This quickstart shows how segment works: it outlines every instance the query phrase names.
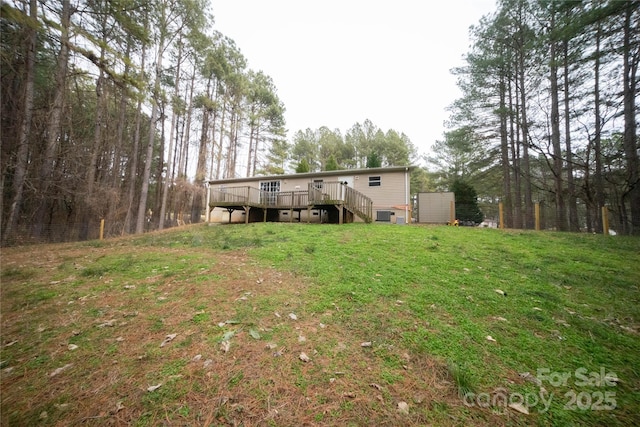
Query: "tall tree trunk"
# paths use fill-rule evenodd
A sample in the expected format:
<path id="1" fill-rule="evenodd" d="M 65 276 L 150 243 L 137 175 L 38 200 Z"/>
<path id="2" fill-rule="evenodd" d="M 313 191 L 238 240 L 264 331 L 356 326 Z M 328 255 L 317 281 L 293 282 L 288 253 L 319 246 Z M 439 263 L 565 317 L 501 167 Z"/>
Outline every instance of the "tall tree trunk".
<path id="1" fill-rule="evenodd" d="M 228 144 L 226 148 L 225 167 L 224 178 L 229 178 L 234 176 L 231 173 L 232 164 L 231 166 L 233 155 L 232 156 L 233 148 L 233 144 L 235 139 L 236 123 L 237 115 L 236 117 L 235 106 L 232 106 L 230 113 L 229 128 L 229 133 Z"/>
<path id="2" fill-rule="evenodd" d="M 177 105 L 172 105 L 172 118 L 170 130 L 169 141 L 170 141 L 166 165 L 166 172 L 164 182 L 160 212 L 159 226 L 159 230 L 163 230 L 164 226 L 169 189 L 172 183 L 172 174 L 171 174 L 173 150 L 173 139 L 179 112 L 176 113 Z M 178 50 L 177 65 L 175 78 L 174 101 L 172 104 L 175 104 L 179 96 L 180 75 L 182 56 L 182 44 L 180 40 L 178 43 Z"/>
<path id="3" fill-rule="evenodd" d="M 534 225 L 534 217 L 532 195 L 532 188 L 530 168 L 529 149 L 529 125 L 527 119 L 526 84 L 525 79 L 525 70 L 524 51 L 520 52 L 519 77 L 520 91 L 521 125 L 520 123 L 522 138 L 522 159 L 521 170 L 523 178 L 525 211 L 524 220 L 524 227 L 531 229 Z M 521 45 L 524 46 L 524 40 Z"/>
<path id="4" fill-rule="evenodd" d="M 556 207 L 555 214 L 555 226 L 557 230 L 563 231 L 567 231 L 563 180 L 562 173 L 563 165 L 563 161 L 560 138 L 559 109 L 558 78 L 557 74 L 558 66 L 557 43 L 553 38 L 550 42 L 550 73 L 551 107 L 551 140 L 553 151 L 553 159 L 554 187 Z M 551 11 L 551 28 L 555 29 L 555 11 Z"/>
<path id="5" fill-rule="evenodd" d="M 215 107 L 213 112 L 213 116 L 211 120 L 210 138 L 211 144 L 211 154 L 209 157 L 209 178 L 213 178 L 214 165 L 215 161 L 214 155 L 215 149 L 215 138 L 217 129 L 216 127 L 218 114 L 219 114 L 218 110 L 218 106 L 217 102 L 218 94 L 216 94 L 216 98 Z"/>
<path id="6" fill-rule="evenodd" d="M 34 225 L 34 235 L 37 239 L 41 237 L 45 217 L 48 211 L 48 196 L 56 154 L 56 151 L 60 137 L 61 122 L 66 84 L 66 79 L 68 70 L 69 52 L 69 30 L 71 13 L 70 0 L 62 0 L 62 6 L 60 30 L 60 50 L 57 57 L 56 70 L 54 80 L 55 84 L 54 95 L 47 125 L 46 132 L 46 145 L 39 176 L 40 178 L 38 211 Z"/>
<path id="7" fill-rule="evenodd" d="M 154 200 L 155 204 L 153 208 L 152 223 L 160 225 L 160 213 L 162 202 L 162 195 L 163 189 L 166 184 L 166 180 L 162 178 L 165 173 L 165 157 L 164 159 L 166 136 L 166 115 L 167 103 L 163 96 L 159 108 L 160 137 L 159 140 L 158 158 L 155 176 L 156 176 L 156 181 Z"/>
<path id="8" fill-rule="evenodd" d="M 242 123 L 242 115 L 241 108 L 238 101 L 237 109 L 235 114 L 236 116 L 234 130 L 234 135 L 231 153 L 230 170 L 230 177 L 236 177 L 237 158 L 239 149 L 239 139 L 240 131 Z"/>
<path id="9" fill-rule="evenodd" d="M 134 214 L 133 209 L 134 207 L 135 193 L 137 181 L 137 174 L 139 159 L 139 148 L 141 136 L 142 108 L 142 100 L 139 94 L 136 110 L 135 123 L 135 128 L 130 162 L 129 177 L 127 191 L 127 210 L 124 222 L 122 233 L 130 233 L 132 230 L 132 221 Z M 146 46 L 142 45 L 141 62 L 141 74 L 144 76 L 146 51 Z"/>
<path id="10" fill-rule="evenodd" d="M 124 132 L 126 125 L 127 116 L 128 98 L 127 92 L 123 87 L 121 90 L 118 109 L 119 113 L 116 130 L 116 138 L 113 156 L 113 166 L 111 186 L 112 193 L 117 194 L 118 203 L 109 203 L 106 218 L 106 224 L 110 225 L 116 222 L 117 213 L 121 208 L 121 201 L 123 190 L 121 180 L 121 156 L 124 146 Z M 130 57 L 132 40 L 130 35 L 127 40 L 126 52 L 125 54 L 128 59 Z M 124 76 L 128 76 L 130 71 L 129 61 L 125 61 Z"/>
<path id="11" fill-rule="evenodd" d="M 106 98 L 106 90 L 104 73 L 101 68 L 96 84 L 96 112 L 93 145 L 91 152 L 86 178 L 86 184 L 84 198 L 84 206 L 83 215 L 80 227 L 79 240 L 86 240 L 88 237 L 89 221 L 96 211 L 96 203 L 97 199 L 94 193 L 99 153 L 102 145 L 103 134 L 102 130 L 105 125 L 104 121 Z M 104 62 L 105 48 L 102 47 L 100 59 Z"/>
<path id="12" fill-rule="evenodd" d="M 506 86 L 505 81 L 507 77 L 503 73 L 500 77 L 500 125 L 501 157 L 501 165 L 503 184 L 503 201 L 504 219 L 505 223 L 500 226 L 513 227 L 513 219 L 511 187 L 511 176 L 509 159 L 508 132 L 507 126 L 510 113 L 506 104 Z"/>
<path id="13" fill-rule="evenodd" d="M 180 154 L 180 158 L 178 170 L 178 175 L 187 176 L 188 150 L 190 138 L 190 132 L 193 109 L 193 97 L 195 81 L 195 75 L 196 73 L 194 69 L 191 78 L 190 88 L 189 93 L 189 100 L 187 110 L 187 117 L 185 125 L 185 129 L 182 136 L 182 140 Z"/>
<path id="14" fill-rule="evenodd" d="M 513 208 L 514 212 L 513 219 L 513 227 L 519 229 L 523 227 L 522 204 L 522 196 L 521 192 L 522 188 L 522 175 L 521 170 L 520 147 L 521 144 L 519 139 L 521 134 L 520 127 L 521 108 L 518 102 L 520 88 L 518 86 L 517 79 L 520 77 L 516 77 L 515 88 L 515 94 L 513 94 L 512 83 L 509 81 L 509 99 L 510 121 L 510 143 L 512 160 L 513 176 Z M 519 76 L 519 65 L 516 66 L 516 75 Z"/>
<path id="15" fill-rule="evenodd" d="M 226 104 L 226 97 L 223 96 L 223 100 L 221 120 L 219 135 L 220 136 L 219 140 L 218 149 L 216 156 L 216 179 L 220 179 L 221 175 L 221 167 L 224 137 L 224 125 L 227 105 Z"/>
<path id="16" fill-rule="evenodd" d="M 602 31 L 600 22 L 598 22 L 596 33 L 596 44 L 594 70 L 594 119 L 595 123 L 594 132 L 594 157 L 595 163 L 594 176 L 595 198 L 595 207 L 594 212 L 595 230 L 600 233 L 603 232 L 601 209 L 605 204 L 605 199 L 603 173 L 601 139 L 601 133 L 603 126 L 601 115 L 600 88 L 600 51 L 601 35 Z"/>
<path id="17" fill-rule="evenodd" d="M 564 62 L 563 67 L 564 104 L 564 115 L 565 139 L 567 170 L 567 190 L 569 198 L 569 230 L 576 232 L 580 230 L 579 220 L 578 220 L 577 197 L 573 173 L 573 156 L 571 142 L 570 98 L 569 95 L 570 88 L 569 79 L 569 44 L 568 40 L 563 40 L 563 58 Z"/>
<path id="18" fill-rule="evenodd" d="M 160 98 L 160 81 L 162 74 L 162 60 L 164 48 L 164 31 L 161 31 L 161 36 L 158 45 L 155 67 L 155 79 L 153 91 L 151 99 L 152 105 L 152 110 L 149 125 L 149 135 L 147 148 L 139 202 L 136 225 L 136 234 L 140 234 L 144 232 L 145 225 L 146 209 L 149 187 L 150 173 L 153 160 L 153 151 L 156 133 L 156 122 L 158 114 L 158 105 Z"/>
<path id="19" fill-rule="evenodd" d="M 249 145 L 248 150 L 248 154 L 246 170 L 246 177 L 252 176 L 251 175 L 251 168 L 253 163 L 254 149 L 254 137 L 255 125 L 250 119 Z"/>
<path id="20" fill-rule="evenodd" d="M 23 103 L 23 112 L 18 139 L 18 148 L 12 186 L 13 196 L 8 214 L 8 218 L 5 230 L 2 237 L 2 242 L 6 243 L 13 235 L 17 226 L 21 211 L 28 164 L 29 146 L 33 112 L 34 88 L 34 73 L 36 54 L 37 3 L 37 0 L 30 0 L 29 7 L 29 20 L 30 24 L 27 28 L 25 73 L 25 83 Z"/>
<path id="21" fill-rule="evenodd" d="M 192 206 L 191 221 L 195 223 L 200 222 L 203 205 L 203 189 L 206 173 L 207 144 L 209 123 L 210 107 L 206 104 L 203 109 L 202 127 L 201 132 L 195 179 L 196 193 L 194 194 L 194 198 Z M 211 100 L 211 78 L 209 78 L 207 84 L 207 100 Z"/>
<path id="22" fill-rule="evenodd" d="M 632 24 L 632 15 L 637 12 L 638 2 L 628 2 L 625 11 L 623 53 L 623 102 L 625 127 L 624 128 L 624 149 L 627 167 L 628 181 L 629 188 L 628 197 L 630 205 L 631 223 L 629 229 L 630 234 L 640 235 L 640 168 L 637 143 L 636 106 L 637 86 L 637 81 L 636 77 L 638 65 L 640 58 L 640 49 L 635 39 L 632 47 L 632 34 L 637 35 L 637 26 Z"/>
<path id="23" fill-rule="evenodd" d="M 260 139 L 260 133 L 261 135 L 260 128 L 260 120 L 258 117 L 257 121 L 255 135 L 255 150 L 253 158 L 253 162 L 251 174 L 250 176 L 255 176 L 256 174 L 257 167 L 258 163 L 258 158 Z"/>

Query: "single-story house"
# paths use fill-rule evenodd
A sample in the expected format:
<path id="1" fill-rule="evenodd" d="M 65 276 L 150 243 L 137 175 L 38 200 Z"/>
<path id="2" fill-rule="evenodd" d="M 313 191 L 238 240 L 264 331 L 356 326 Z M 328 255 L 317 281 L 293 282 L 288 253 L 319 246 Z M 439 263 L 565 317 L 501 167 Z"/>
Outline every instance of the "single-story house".
<path id="1" fill-rule="evenodd" d="M 411 215 L 410 192 L 410 173 L 414 166 L 401 166 L 331 171 L 213 180 L 208 182 L 209 188 L 207 195 L 207 211 L 206 218 L 208 222 L 244 222 L 271 221 L 331 223 L 356 222 L 371 222 L 375 221 L 401 224 L 410 221 Z"/>

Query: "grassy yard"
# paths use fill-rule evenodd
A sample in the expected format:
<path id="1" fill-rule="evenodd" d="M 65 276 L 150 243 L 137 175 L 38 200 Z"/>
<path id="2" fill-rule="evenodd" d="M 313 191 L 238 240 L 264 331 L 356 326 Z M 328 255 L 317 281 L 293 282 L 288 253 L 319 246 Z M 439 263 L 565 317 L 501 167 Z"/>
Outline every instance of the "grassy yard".
<path id="1" fill-rule="evenodd" d="M 2 249 L 1 274 L 1 425 L 8 425 L 408 425 L 639 425 L 640 417 L 640 239 L 579 234 L 543 233 L 467 228 L 348 224 L 341 226 L 269 223 L 244 225 L 194 226 L 108 241 Z"/>

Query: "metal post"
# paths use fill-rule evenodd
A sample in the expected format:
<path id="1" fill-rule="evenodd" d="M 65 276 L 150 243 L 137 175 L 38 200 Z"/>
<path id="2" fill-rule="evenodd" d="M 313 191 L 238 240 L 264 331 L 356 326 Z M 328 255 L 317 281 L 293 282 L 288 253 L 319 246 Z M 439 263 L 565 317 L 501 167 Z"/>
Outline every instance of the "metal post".
<path id="1" fill-rule="evenodd" d="M 104 229 L 105 219 L 101 219 L 100 225 L 99 238 L 101 240 L 103 240 L 104 236 Z"/>

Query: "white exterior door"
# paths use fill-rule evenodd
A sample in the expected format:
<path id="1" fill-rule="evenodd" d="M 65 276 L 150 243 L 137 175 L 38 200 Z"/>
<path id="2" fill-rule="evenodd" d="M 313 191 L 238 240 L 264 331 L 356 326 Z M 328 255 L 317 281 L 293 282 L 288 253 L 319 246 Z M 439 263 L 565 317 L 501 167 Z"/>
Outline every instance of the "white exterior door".
<path id="1" fill-rule="evenodd" d="M 354 181 L 353 176 L 342 176 L 338 178 L 338 182 L 345 183 L 346 181 L 346 186 L 353 188 Z M 341 200 L 345 200 L 344 188 L 341 191 Z"/>

